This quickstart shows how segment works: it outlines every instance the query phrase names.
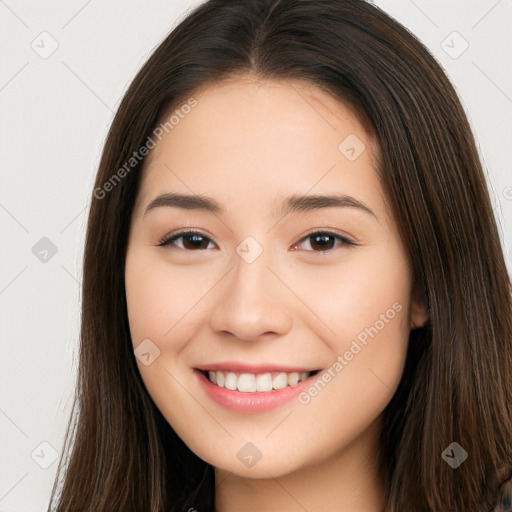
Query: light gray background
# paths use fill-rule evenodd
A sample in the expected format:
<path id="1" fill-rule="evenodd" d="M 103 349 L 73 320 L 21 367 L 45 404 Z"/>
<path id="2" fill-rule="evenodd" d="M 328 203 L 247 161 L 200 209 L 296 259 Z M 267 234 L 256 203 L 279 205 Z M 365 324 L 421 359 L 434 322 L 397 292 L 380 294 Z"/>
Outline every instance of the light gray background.
<path id="1" fill-rule="evenodd" d="M 124 91 L 148 55 L 198 0 L 103 1 L 93 0 L 30 2 L 26 0 L 0 0 L 0 109 L 1 172 L 0 201 L 1 250 L 0 279 L 1 344 L 0 363 L 0 512 L 45 511 L 57 467 L 56 454 L 60 453 L 71 404 L 75 374 L 79 325 L 79 292 L 86 214 L 94 176 L 107 130 Z M 512 132 L 510 120 L 512 109 L 512 0 L 380 0 L 373 2 L 403 23 L 429 47 L 455 84 L 475 132 L 485 166 L 508 263 L 512 269 L 512 183 L 511 162 Z M 46 236 L 58 250 L 53 256 L 36 244 Z"/>

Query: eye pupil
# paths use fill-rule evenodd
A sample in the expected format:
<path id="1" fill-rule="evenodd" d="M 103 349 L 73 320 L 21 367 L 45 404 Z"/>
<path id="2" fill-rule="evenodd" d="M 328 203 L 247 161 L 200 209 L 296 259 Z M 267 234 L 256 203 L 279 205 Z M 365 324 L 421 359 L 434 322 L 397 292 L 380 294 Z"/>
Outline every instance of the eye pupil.
<path id="1" fill-rule="evenodd" d="M 310 238 L 315 241 L 315 242 L 310 245 L 315 249 L 314 245 L 318 242 L 316 242 L 317 240 L 321 240 L 320 245 L 320 249 L 318 250 L 327 250 L 332 249 L 334 242 L 334 240 L 332 236 L 327 234 L 318 234 L 314 235 L 311 235 Z M 328 240 L 331 239 L 331 241 L 330 246 Z M 327 243 L 328 246 L 326 246 L 326 241 Z"/>
<path id="2" fill-rule="evenodd" d="M 203 236 L 199 234 L 191 234 L 189 235 L 183 236 L 184 243 L 184 247 L 188 248 L 187 245 L 186 241 L 193 240 L 191 244 L 193 248 L 201 248 L 201 247 L 207 239 Z"/>

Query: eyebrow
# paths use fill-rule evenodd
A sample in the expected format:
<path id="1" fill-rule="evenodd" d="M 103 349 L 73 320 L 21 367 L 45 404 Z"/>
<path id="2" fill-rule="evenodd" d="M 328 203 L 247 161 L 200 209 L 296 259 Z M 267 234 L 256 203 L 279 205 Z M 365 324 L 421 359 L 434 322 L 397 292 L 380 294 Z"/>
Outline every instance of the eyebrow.
<path id="1" fill-rule="evenodd" d="M 377 219 L 375 213 L 363 202 L 351 196 L 333 194 L 335 195 L 292 195 L 284 200 L 277 211 L 276 215 L 285 216 L 292 213 L 309 211 L 323 208 L 338 207 L 346 207 L 355 208 L 365 212 L 371 215 Z M 161 207 L 171 207 L 180 208 L 188 210 L 200 210 L 210 212 L 216 214 L 221 214 L 226 211 L 216 200 L 208 196 L 172 193 L 166 193 L 160 195 L 151 201 L 146 208 L 143 215 L 145 216 L 150 210 Z"/>

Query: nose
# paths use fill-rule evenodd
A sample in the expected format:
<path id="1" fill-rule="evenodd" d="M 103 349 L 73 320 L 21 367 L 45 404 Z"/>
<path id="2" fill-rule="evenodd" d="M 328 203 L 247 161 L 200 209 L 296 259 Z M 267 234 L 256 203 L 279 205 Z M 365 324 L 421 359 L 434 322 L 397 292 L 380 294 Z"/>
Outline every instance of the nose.
<path id="1" fill-rule="evenodd" d="M 283 335 L 291 329 L 292 321 L 293 294 L 278 277 L 278 272 L 270 268 L 270 261 L 266 254 L 271 251 L 264 251 L 256 260 L 249 263 L 235 253 L 233 267 L 219 284 L 219 291 L 216 295 L 212 313 L 210 319 L 210 327 L 217 332 L 228 333 L 237 338 L 244 341 L 256 340 L 264 334 L 274 334 Z"/>

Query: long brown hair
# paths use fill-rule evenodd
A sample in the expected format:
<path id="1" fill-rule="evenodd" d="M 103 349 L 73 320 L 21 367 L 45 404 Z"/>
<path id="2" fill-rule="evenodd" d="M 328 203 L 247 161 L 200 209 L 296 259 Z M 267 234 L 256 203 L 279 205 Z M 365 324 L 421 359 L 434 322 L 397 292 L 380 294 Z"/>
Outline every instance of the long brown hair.
<path id="1" fill-rule="evenodd" d="M 246 73 L 263 80 L 300 80 L 315 84 L 354 109 L 380 148 L 379 176 L 413 269 L 415 293 L 426 302 L 430 320 L 425 327 L 411 331 L 406 365 L 399 387 L 382 416 L 380 470 L 389 494 L 389 512 L 439 511 L 482 512 L 494 507 L 501 480 L 510 474 L 512 462 L 512 318 L 511 287 L 485 179 L 474 138 L 460 102 L 448 78 L 430 53 L 410 32 L 374 5 L 358 0 L 209 0 L 189 13 L 151 55 L 126 92 L 107 136 L 91 199 L 84 258 L 80 355 L 75 399 L 49 509 L 59 511 L 153 511 L 198 509 L 213 511 L 215 492 L 213 467 L 195 456 L 181 441 L 153 403 L 138 372 L 128 326 L 124 282 L 124 267 L 129 225 L 145 159 L 126 165 L 163 119 L 201 87 Z M 456 470 L 441 456 L 456 441 L 469 455 Z"/>

